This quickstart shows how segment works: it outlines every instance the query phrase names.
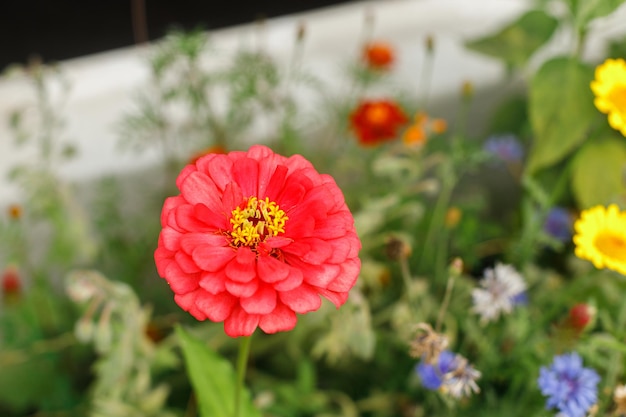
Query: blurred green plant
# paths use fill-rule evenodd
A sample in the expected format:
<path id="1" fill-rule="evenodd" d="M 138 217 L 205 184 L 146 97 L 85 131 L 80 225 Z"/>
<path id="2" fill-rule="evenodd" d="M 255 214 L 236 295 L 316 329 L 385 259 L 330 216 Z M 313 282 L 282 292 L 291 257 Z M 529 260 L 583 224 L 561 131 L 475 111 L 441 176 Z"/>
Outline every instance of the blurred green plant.
<path id="1" fill-rule="evenodd" d="M 24 72 L 34 87 L 35 104 L 10 114 L 9 122 L 17 143 L 34 151 L 35 157 L 12 171 L 11 178 L 23 191 L 24 199 L 0 217 L 0 265 L 18 269 L 21 286 L 10 298 L 4 286 L 0 322 L 0 414 L 15 417 L 91 416 L 232 417 L 236 395 L 241 395 L 240 416 L 355 416 L 374 417 L 546 415 L 545 402 L 536 384 L 539 371 L 556 354 L 576 350 L 601 376 L 596 415 L 618 416 L 612 393 L 624 380 L 626 308 L 620 297 L 625 292 L 623 277 L 575 258 L 571 240 L 558 241 L 545 227 L 551 209 L 563 205 L 574 219 L 581 208 L 624 200 L 625 139 L 593 105 L 593 65 L 584 58 L 589 30 L 625 2 L 562 0 L 562 13 L 546 4 L 523 14 L 493 34 L 468 42 L 469 49 L 500 60 L 507 69 L 507 82 L 520 76 L 522 88 L 502 101 L 479 129 L 472 127 L 473 111 L 483 105 L 471 82 L 459 87 L 458 106 L 445 115 L 449 129 L 433 127 L 434 98 L 429 90 L 436 49 L 435 38 L 426 38 L 419 97 L 394 84 L 394 69 L 372 69 L 359 59 L 348 59 L 346 69 L 331 86 L 309 73 L 301 61 L 306 28 L 301 26 L 294 38 L 294 52 L 286 68 L 261 48 L 218 51 L 203 31 L 173 32 L 157 45 L 148 61 L 151 78 L 118 128 L 121 146 L 139 151 L 159 148 L 165 168 L 165 186 L 126 175 L 88 184 L 87 198 L 59 176 L 59 167 L 76 154 L 64 135 L 63 105 L 69 96 L 69 84 L 57 67 L 34 64 Z M 333 175 L 344 191 L 362 241 L 360 279 L 339 312 L 326 303 L 318 312 L 302 317 L 293 332 L 273 335 L 256 334 L 246 376 L 231 367 L 235 346 L 218 325 L 196 323 L 173 304 L 165 282 L 157 279 L 152 260 L 163 198 L 171 194 L 175 176 L 182 165 L 202 153 L 246 149 L 250 140 L 266 142 L 285 154 L 302 153 L 322 171 Z M 425 347 L 424 331 L 464 357 L 480 373 L 479 392 L 458 400 L 444 386 L 430 391 L 415 366 L 426 358 L 411 353 L 415 346 Z M 409 120 L 392 139 L 372 147 L 361 147 L 350 117 L 359 102 L 380 94 L 399 104 Z M 485 287 L 485 271 L 501 261 L 513 265 L 525 280 L 524 300 L 491 322 L 481 319 L 473 294 Z M 525 155 L 495 151 L 485 146 L 491 137 L 510 133 Z M 573 33 L 571 51 L 550 57 L 545 46 L 558 34 Z M 572 326 L 571 308 L 583 304 L 596 312 L 581 330 Z M 611 40 L 608 57 L 624 57 L 624 39 Z M 299 101 L 301 89 L 307 89 L 306 104 Z M 369 25 L 362 43 L 372 39 Z M 67 295 L 59 288 L 63 276 Z M 244 382 L 249 388 L 235 393 Z"/>

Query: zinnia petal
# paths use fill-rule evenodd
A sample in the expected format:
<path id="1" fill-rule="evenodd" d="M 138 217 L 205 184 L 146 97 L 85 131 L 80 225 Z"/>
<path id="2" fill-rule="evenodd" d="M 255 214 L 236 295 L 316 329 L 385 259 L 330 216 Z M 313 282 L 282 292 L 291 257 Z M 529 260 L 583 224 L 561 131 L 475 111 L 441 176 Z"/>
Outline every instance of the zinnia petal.
<path id="1" fill-rule="evenodd" d="M 225 333 L 231 337 L 248 336 L 252 334 L 258 325 L 261 317 L 257 314 L 250 314 L 246 312 L 240 307 L 236 306 L 230 316 L 224 320 L 224 327 Z"/>
<path id="2" fill-rule="evenodd" d="M 278 304 L 274 310 L 270 313 L 262 316 L 259 322 L 259 326 L 265 333 L 272 334 L 281 331 L 287 331 L 293 329 L 295 326 L 297 321 L 297 317 L 293 310 L 282 304 Z"/>
<path id="3" fill-rule="evenodd" d="M 233 248 L 225 247 L 198 246 L 192 251 L 192 258 L 200 268 L 206 271 L 216 271 L 222 268 L 236 256 L 236 252 L 231 249 Z"/>
<path id="4" fill-rule="evenodd" d="M 199 291 L 195 301 L 196 307 L 204 313 L 211 321 L 219 322 L 224 320 L 231 315 L 231 313 L 237 302 L 237 299 L 233 296 L 227 293 L 212 294 L 205 291 Z"/>
<path id="5" fill-rule="evenodd" d="M 316 291 L 308 285 L 302 285 L 292 290 L 279 293 L 280 300 L 287 306 L 295 312 L 301 314 L 317 310 L 321 305 L 321 299 Z"/>
<path id="6" fill-rule="evenodd" d="M 194 291 L 186 294 L 175 294 L 174 299 L 177 304 L 184 310 L 189 312 L 192 316 L 198 320 L 205 320 L 207 317 L 204 311 L 199 309 L 196 305 L 195 301 L 197 297 L 198 292 Z"/>
<path id="7" fill-rule="evenodd" d="M 271 313 L 275 309 L 277 301 L 277 295 L 275 290 L 269 286 L 265 285 L 260 285 L 256 292 L 250 297 L 241 298 L 240 302 L 241 306 L 247 313 L 254 314 L 260 314 L 262 315 Z"/>

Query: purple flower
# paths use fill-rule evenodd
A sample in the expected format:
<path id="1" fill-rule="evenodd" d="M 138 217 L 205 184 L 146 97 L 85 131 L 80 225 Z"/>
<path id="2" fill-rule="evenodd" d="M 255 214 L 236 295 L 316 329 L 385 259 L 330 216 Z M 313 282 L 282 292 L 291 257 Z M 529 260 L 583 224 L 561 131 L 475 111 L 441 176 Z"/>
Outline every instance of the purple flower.
<path id="1" fill-rule="evenodd" d="M 543 228 L 546 233 L 558 240 L 562 242 L 568 241 L 572 235 L 572 227 L 573 223 L 571 214 L 566 209 L 559 207 L 555 207 L 551 209 L 546 218 Z"/>
<path id="2" fill-rule="evenodd" d="M 469 396 L 473 393 L 478 393 L 480 390 L 476 382 L 481 377 L 481 373 L 470 364 L 467 359 L 460 355 L 444 350 L 440 354 L 435 365 L 423 360 L 416 368 L 418 374 L 424 387 L 431 390 L 439 390 L 456 399 Z"/>
<path id="3" fill-rule="evenodd" d="M 539 387 L 543 395 L 548 397 L 546 405 L 546 409 L 557 408 L 564 417 L 584 417 L 588 409 L 597 402 L 597 388 L 600 378 L 595 370 L 583 367 L 581 358 L 576 352 L 553 357 L 553 362 L 549 368 L 541 367 L 538 382 Z"/>
<path id="4" fill-rule="evenodd" d="M 436 366 L 423 361 L 417 365 L 416 370 L 422 382 L 422 385 L 428 389 L 432 390 L 436 390 L 441 387 L 445 375 L 455 370 L 457 366 L 456 361 L 456 355 L 448 350 L 444 350 L 439 356 Z"/>
<path id="5" fill-rule="evenodd" d="M 504 162 L 521 162 L 524 156 L 524 150 L 521 144 L 515 135 L 511 134 L 506 134 L 504 135 L 498 135 L 489 137 L 484 144 L 484 150 L 498 159 Z"/>

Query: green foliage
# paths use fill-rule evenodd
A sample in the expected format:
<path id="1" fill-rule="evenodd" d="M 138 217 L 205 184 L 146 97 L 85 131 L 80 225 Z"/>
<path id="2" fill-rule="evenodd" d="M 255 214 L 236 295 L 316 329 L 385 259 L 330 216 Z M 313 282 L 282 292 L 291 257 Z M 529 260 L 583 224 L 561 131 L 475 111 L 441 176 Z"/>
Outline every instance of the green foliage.
<path id="1" fill-rule="evenodd" d="M 127 417 L 138 415 L 149 417 L 171 417 L 176 415 L 164 407 L 170 387 L 164 384 L 152 387 L 152 370 L 177 364 L 175 358 L 164 349 L 172 349 L 166 344 L 155 346 L 148 336 L 149 310 L 142 308 L 136 296 L 126 284 L 110 281 L 95 271 L 76 271 L 67 276 L 67 291 L 71 299 L 87 308 L 83 316 L 77 321 L 75 331 L 77 339 L 83 343 L 92 342 L 99 358 L 93 365 L 96 378 L 91 394 L 92 409 L 89 415 L 93 417 Z"/>
<path id="2" fill-rule="evenodd" d="M 580 30 L 585 30 L 589 24 L 594 20 L 611 14 L 619 7 L 624 4 L 624 0 L 566 0 L 566 1 L 574 18 L 576 28 Z"/>
<path id="3" fill-rule="evenodd" d="M 18 145 L 33 147 L 34 161 L 14 168 L 10 179 L 23 190 L 22 215 L 0 215 L 0 274 L 6 264 L 18 267 L 24 283 L 12 299 L 0 288 L 0 416 L 183 417 L 233 417 L 238 379 L 244 375 L 230 363 L 238 341 L 225 336 L 221 324 L 198 323 L 175 304 L 167 282 L 157 277 L 153 260 L 163 199 L 178 192 L 174 186 L 179 167 L 199 150 L 218 145 L 227 151 L 247 147 L 249 138 L 266 142 L 282 154 L 301 153 L 322 172 L 332 175 L 344 192 L 362 242 L 361 274 L 346 303 L 338 310 L 328 302 L 318 311 L 299 317 L 295 330 L 273 335 L 255 334 L 241 403 L 241 417 L 291 417 L 502 416 L 544 415 L 545 400 L 537 386 L 538 373 L 557 353 L 576 351 L 602 375 L 597 416 L 612 414 L 612 391 L 626 376 L 623 359 L 626 322 L 623 279 L 575 257 L 572 242 L 551 235 L 545 224 L 552 207 L 564 206 L 574 219 L 579 209 L 614 202 L 626 206 L 623 176 L 626 160 L 626 144 L 592 103 L 593 67 L 576 54 L 585 48 L 586 33 L 597 18 L 611 14 L 623 2 L 566 0 L 572 14 L 556 19 L 542 9 L 528 12 L 494 34 L 468 43 L 470 49 L 501 59 L 529 89 L 504 98 L 491 113 L 471 94 L 462 95 L 457 115 L 445 114 L 450 132 L 435 132 L 429 120 L 422 125 L 425 141 L 408 147 L 399 137 L 410 125 L 402 125 L 395 139 L 375 147 L 358 147 L 348 118 L 358 101 L 382 92 L 395 98 L 408 115 L 430 110 L 427 88 L 414 98 L 404 84 L 394 91 L 393 72 L 373 71 L 362 62 L 349 62 L 344 88 L 326 84 L 300 67 L 301 39 L 287 68 L 262 49 L 241 49 L 230 54 L 213 49 L 205 32 L 173 32 L 157 45 L 147 64 L 152 76 L 118 130 L 121 143 L 138 151 L 160 147 L 164 164 L 136 176 L 125 174 L 89 184 L 69 184 L 58 176 L 59 165 L 75 155 L 64 133 L 63 101 L 69 89 L 60 72 L 40 65 L 31 73 L 37 104 L 10 112 L 8 121 Z M 427 390 L 413 368 L 426 357 L 414 351 L 426 326 L 480 373 L 477 391 L 459 400 L 444 390 Z M 527 305 L 519 305 L 492 322 L 481 320 L 472 298 L 486 269 L 499 262 L 513 264 L 526 282 Z M 534 72 L 529 62 L 556 31 L 574 28 L 578 49 L 574 54 L 549 58 Z M 483 147 L 483 139 L 496 135 L 515 135 L 527 157 L 492 154 Z M 597 314 L 584 330 L 572 330 L 568 310 L 579 301 L 595 307 Z M 425 87 L 434 54 L 428 52 L 422 72 Z M 60 104 L 49 94 L 53 81 L 64 91 Z M 467 128 L 474 113 L 484 118 L 476 132 Z M 622 44 L 616 42 L 610 56 L 620 57 Z M 311 94 L 303 103 L 296 98 L 302 89 Z M 64 276 L 66 292 L 59 290 Z"/>
<path id="4" fill-rule="evenodd" d="M 465 43 L 467 47 L 478 52 L 500 59 L 509 66 L 516 67 L 524 67 L 533 54 L 550 39 L 558 24 L 557 20 L 542 10 L 534 10 L 525 13 L 518 19 L 494 34 Z"/>
<path id="5" fill-rule="evenodd" d="M 234 369 L 228 361 L 212 350 L 201 341 L 195 338 L 178 325 L 176 332 L 185 360 L 188 373 L 197 398 L 201 417 L 232 417 L 234 410 L 234 400 L 236 379 Z M 244 391 L 240 402 L 242 417 L 253 417 L 261 415 L 259 411 L 253 407 L 249 393 Z"/>
<path id="6" fill-rule="evenodd" d="M 0 332 L 2 339 L 0 354 L 0 365 L 3 370 L 0 374 L 0 411 L 7 407 L 16 412 L 24 412 L 39 404 L 43 410 L 49 410 L 74 407 L 78 401 L 77 394 L 71 386 L 71 375 L 65 374 L 63 365 L 76 339 L 63 327 L 67 321 L 72 319 L 63 300 L 53 297 L 42 291 L 32 291 L 5 307 L 0 317 Z M 80 358 L 74 349 L 77 362 Z"/>
<path id="7" fill-rule="evenodd" d="M 534 76 L 530 86 L 529 115 L 534 135 L 533 142 L 526 169 L 531 174 L 543 168 L 556 164 L 575 150 L 585 141 L 598 116 L 597 111 L 593 105 L 593 96 L 589 86 L 593 76 L 593 69 L 577 60 L 569 58 L 556 58 L 545 63 L 542 67 Z"/>
<path id="8" fill-rule="evenodd" d="M 600 204 L 607 205 L 612 202 L 615 197 L 625 192 L 626 188 L 623 179 L 623 174 L 626 167 L 626 147 L 623 138 L 617 138 L 613 135 L 606 135 L 602 137 L 594 137 L 589 140 L 572 161 L 572 190 L 580 208 L 587 208 Z"/>

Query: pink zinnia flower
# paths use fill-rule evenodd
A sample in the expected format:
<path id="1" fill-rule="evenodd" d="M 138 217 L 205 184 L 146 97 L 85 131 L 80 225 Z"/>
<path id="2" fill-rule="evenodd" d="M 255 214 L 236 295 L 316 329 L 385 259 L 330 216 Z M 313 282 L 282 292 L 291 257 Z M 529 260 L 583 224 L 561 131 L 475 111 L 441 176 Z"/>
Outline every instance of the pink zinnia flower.
<path id="1" fill-rule="evenodd" d="M 309 162 L 298 154 L 287 159 L 263 146 L 253 146 L 249 151 L 207 155 L 183 169 L 177 180 L 180 195 L 166 199 L 161 216 L 162 229 L 155 257 L 158 273 L 167 280 L 174 293 L 176 303 L 199 320 L 223 321 L 225 332 L 232 337 L 251 335 L 258 326 L 267 333 L 290 330 L 296 325 L 297 315 L 317 310 L 321 304 L 320 294 L 339 307 L 344 303 L 359 274 L 360 264 L 358 254 L 361 244 L 354 227 L 354 221 L 341 192 L 332 177 L 319 174 Z"/>

